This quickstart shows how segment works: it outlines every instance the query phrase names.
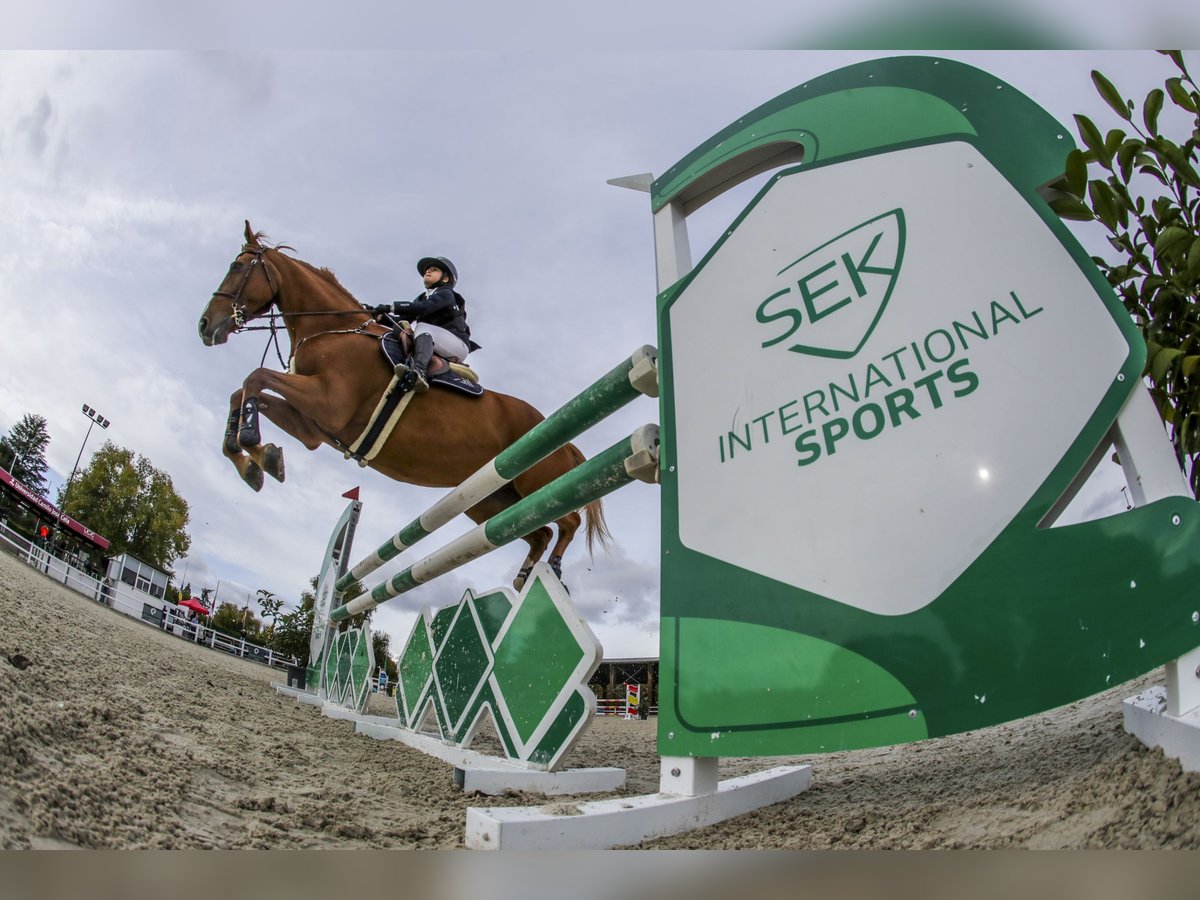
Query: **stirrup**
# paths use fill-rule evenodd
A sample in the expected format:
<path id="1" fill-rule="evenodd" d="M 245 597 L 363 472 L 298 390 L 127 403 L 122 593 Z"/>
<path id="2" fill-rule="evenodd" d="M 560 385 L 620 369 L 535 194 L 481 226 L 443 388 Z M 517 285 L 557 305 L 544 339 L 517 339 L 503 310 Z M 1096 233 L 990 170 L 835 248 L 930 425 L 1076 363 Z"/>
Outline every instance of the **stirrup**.
<path id="1" fill-rule="evenodd" d="M 418 373 L 411 369 L 406 368 L 397 372 L 398 381 L 397 388 L 401 394 L 411 393 L 420 393 L 424 392 L 420 385 Z M 427 386 L 424 390 L 428 390 Z"/>

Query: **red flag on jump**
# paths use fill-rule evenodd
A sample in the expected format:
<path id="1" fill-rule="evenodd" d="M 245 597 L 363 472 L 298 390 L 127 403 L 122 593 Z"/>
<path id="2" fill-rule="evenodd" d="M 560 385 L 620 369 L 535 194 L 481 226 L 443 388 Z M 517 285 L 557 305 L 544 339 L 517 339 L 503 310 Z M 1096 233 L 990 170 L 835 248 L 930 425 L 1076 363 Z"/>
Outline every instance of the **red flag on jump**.
<path id="1" fill-rule="evenodd" d="M 359 500 L 359 488 L 358 486 L 344 493 L 342 497 L 355 501 Z"/>

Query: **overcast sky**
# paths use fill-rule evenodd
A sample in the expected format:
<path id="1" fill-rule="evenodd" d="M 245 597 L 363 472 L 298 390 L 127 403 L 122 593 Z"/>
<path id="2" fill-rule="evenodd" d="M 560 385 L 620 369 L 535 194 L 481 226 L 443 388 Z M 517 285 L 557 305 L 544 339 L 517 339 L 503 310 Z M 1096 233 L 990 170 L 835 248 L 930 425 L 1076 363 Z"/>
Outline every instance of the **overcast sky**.
<path id="1" fill-rule="evenodd" d="M 885 52 L 791 51 L 574 52 L 520 47 L 507 52 L 474 49 L 388 52 L 3 52 L 0 63 L 0 434 L 28 412 L 46 417 L 51 438 L 47 456 L 55 486 L 69 474 L 87 430 L 86 402 L 113 422 L 108 431 L 93 430 L 83 462 L 107 439 L 142 454 L 171 476 L 191 508 L 191 552 L 176 568 L 195 589 L 220 586 L 219 600 L 240 603 L 263 588 L 294 604 L 315 573 L 348 489 L 361 485 L 364 509 L 353 556 L 362 557 L 439 497 L 439 491 L 396 484 L 323 448 L 313 454 L 266 422 L 263 436 L 285 447 L 288 481 L 251 492 L 219 452 L 229 396 L 267 350 L 263 333 L 238 333 L 224 347 L 204 348 L 196 333 L 197 318 L 241 245 L 244 218 L 311 264 L 328 266 L 361 302 L 372 304 L 413 297 L 421 286 L 413 264 L 422 255 L 447 255 L 458 265 L 474 338 L 486 348 L 470 358 L 486 387 L 523 397 L 548 413 L 644 343 L 656 344 L 654 263 L 648 195 L 608 186 L 607 178 L 663 170 L 741 114 L 810 78 Z M 610 657 L 658 655 L 658 489 L 637 483 L 605 501 L 615 547 L 590 561 L 580 539 L 568 557 L 564 580 Z M 1150 52 L 944 52 L 934 53 L 977 65 L 1026 93 L 1074 131 L 1071 115 L 1083 111 L 1108 128 L 1113 121 L 1091 86 L 1089 71 L 1098 67 L 1138 100 L 1174 72 L 1169 60 Z M 521 542 L 382 607 L 375 619 L 399 651 L 419 606 L 455 603 L 465 589 L 507 585 L 525 552 Z M 643 398 L 577 443 L 590 456 L 658 415 L 656 402 Z M 691 232 L 696 260 L 749 197 L 744 194 L 706 210 Z M 1108 480 L 1087 497 L 1088 515 L 1125 508 L 1118 481 Z M 461 517 L 448 537 L 471 526 Z"/>

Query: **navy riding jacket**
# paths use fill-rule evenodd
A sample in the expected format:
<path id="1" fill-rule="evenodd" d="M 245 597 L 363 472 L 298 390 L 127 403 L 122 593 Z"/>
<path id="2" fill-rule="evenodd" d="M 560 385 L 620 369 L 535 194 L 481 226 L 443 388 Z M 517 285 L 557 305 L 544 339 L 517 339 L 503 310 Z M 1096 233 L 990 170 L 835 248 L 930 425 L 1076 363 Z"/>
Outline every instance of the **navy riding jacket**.
<path id="1" fill-rule="evenodd" d="M 397 317 L 413 322 L 423 322 L 443 328 L 457 336 L 473 350 L 481 348 L 470 339 L 470 330 L 466 322 L 465 302 L 449 285 L 439 285 L 427 292 L 423 292 L 411 301 L 397 301 L 393 303 L 393 309 Z"/>

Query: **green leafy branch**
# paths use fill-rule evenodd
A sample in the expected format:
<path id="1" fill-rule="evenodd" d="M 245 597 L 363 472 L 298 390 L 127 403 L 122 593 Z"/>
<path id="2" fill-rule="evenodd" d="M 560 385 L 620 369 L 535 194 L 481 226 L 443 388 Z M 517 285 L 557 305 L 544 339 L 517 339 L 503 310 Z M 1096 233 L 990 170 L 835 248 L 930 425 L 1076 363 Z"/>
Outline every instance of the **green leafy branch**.
<path id="1" fill-rule="evenodd" d="M 1172 61 L 1179 73 L 1148 93 L 1139 109 L 1100 71 L 1090 73 L 1098 94 L 1125 125 L 1103 132 L 1085 115 L 1073 117 L 1085 149 L 1071 151 L 1066 158 L 1064 178 L 1054 185 L 1060 192 L 1050 205 L 1062 218 L 1098 222 L 1106 229 L 1110 246 L 1117 252 L 1116 262 L 1092 257 L 1143 334 L 1147 347 L 1146 377 L 1158 409 L 1167 424 L 1180 461 L 1187 461 L 1194 495 L 1200 488 L 1200 361 L 1200 179 L 1197 169 L 1197 149 L 1200 144 L 1200 93 L 1179 51 L 1160 51 Z M 1159 122 L 1167 101 L 1189 119 L 1190 131 L 1180 142 L 1164 135 Z M 1089 179 L 1089 169 L 1098 175 Z"/>

